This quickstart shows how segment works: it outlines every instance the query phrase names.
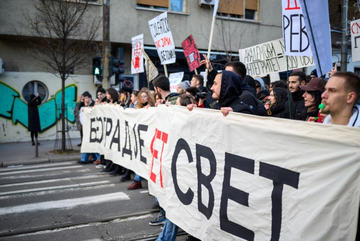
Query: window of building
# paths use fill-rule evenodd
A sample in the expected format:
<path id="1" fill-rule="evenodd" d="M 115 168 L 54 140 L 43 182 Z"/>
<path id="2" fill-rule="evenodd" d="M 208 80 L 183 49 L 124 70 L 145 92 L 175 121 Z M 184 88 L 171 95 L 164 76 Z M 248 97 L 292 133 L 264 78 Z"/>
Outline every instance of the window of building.
<path id="1" fill-rule="evenodd" d="M 219 4 L 218 15 L 219 16 L 231 18 L 248 19 L 253 20 L 257 20 L 256 17 L 257 17 L 256 12 L 257 14 L 259 4 L 258 3 L 259 0 L 221 0 Z"/>
<path id="2" fill-rule="evenodd" d="M 137 2 L 136 2 L 138 7 L 153 9 L 161 10 L 166 11 L 168 10 L 174 12 L 187 12 L 185 11 L 186 7 L 186 1 L 188 0 L 137 0 Z"/>
<path id="3" fill-rule="evenodd" d="M 29 102 L 30 101 L 30 97 L 33 93 L 35 96 L 38 92 L 43 104 L 48 98 L 49 94 L 47 86 L 43 83 L 39 81 L 36 80 L 26 83 L 22 90 L 22 95 L 25 100 L 25 101 Z"/>

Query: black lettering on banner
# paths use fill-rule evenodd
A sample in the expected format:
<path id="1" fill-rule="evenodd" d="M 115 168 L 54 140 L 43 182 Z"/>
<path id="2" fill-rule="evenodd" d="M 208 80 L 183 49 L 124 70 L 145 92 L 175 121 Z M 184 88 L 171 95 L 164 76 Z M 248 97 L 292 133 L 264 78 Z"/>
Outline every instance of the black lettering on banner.
<path id="1" fill-rule="evenodd" d="M 300 50 L 301 52 L 305 52 L 309 47 L 310 43 L 308 35 L 305 29 L 305 24 L 304 17 L 301 13 L 300 18 Z M 307 44 L 303 49 L 303 35 L 306 38 Z"/>
<path id="2" fill-rule="evenodd" d="M 105 141 L 104 145 L 106 145 L 106 141 L 108 136 L 110 135 L 112 128 L 112 119 L 110 118 L 104 118 L 104 121 L 106 121 L 105 130 Z M 110 128 L 107 127 L 110 126 Z"/>
<path id="3" fill-rule="evenodd" d="M 299 50 L 297 49 L 293 49 L 293 37 L 294 35 L 298 35 L 301 33 L 293 31 L 294 30 L 293 27 L 293 22 L 294 22 L 293 18 L 299 17 L 299 14 L 293 14 L 291 15 L 290 16 L 290 23 L 291 21 L 290 26 L 290 52 L 299 52 Z"/>
<path id="4" fill-rule="evenodd" d="M 147 163 L 147 159 L 142 154 L 142 147 L 144 147 L 144 141 L 145 140 L 141 139 L 140 131 L 147 132 L 148 128 L 148 126 L 147 125 L 139 124 L 138 127 L 138 131 L 139 145 L 139 149 L 140 161 L 146 164 Z"/>
<path id="5" fill-rule="evenodd" d="M 241 190 L 235 188 L 230 185 L 231 177 L 231 169 L 234 168 L 247 172 L 254 175 L 254 160 L 232 154 L 228 153 L 225 153 L 225 157 L 224 178 L 221 198 L 220 209 L 220 228 L 223 230 L 243 239 L 248 240 L 254 240 L 254 232 L 241 225 L 240 225 L 229 220 L 227 214 L 228 200 L 230 199 L 238 203 L 248 207 L 249 206 L 248 202 L 249 194 Z"/>
<path id="6" fill-rule="evenodd" d="M 103 139 L 103 135 L 104 129 L 103 131 L 104 126 L 103 128 L 103 122 L 101 117 L 97 117 L 96 120 L 101 123 L 101 135 L 100 139 L 97 139 L 97 142 L 100 143 L 101 143 Z"/>
<path id="7" fill-rule="evenodd" d="M 286 36 L 285 32 L 286 34 L 286 29 L 289 27 L 290 23 L 290 19 L 285 15 L 283 15 L 283 28 L 284 32 L 283 30 L 284 34 L 284 45 L 286 45 Z"/>
<path id="8" fill-rule="evenodd" d="M 135 160 L 137 158 L 138 150 L 137 139 L 136 132 L 135 128 L 136 130 L 136 124 L 134 124 L 133 128 L 134 140 L 135 138 L 134 145 L 134 156 Z"/>
<path id="9" fill-rule="evenodd" d="M 213 189 L 211 185 L 211 182 L 214 178 L 216 174 L 216 160 L 213 151 L 208 147 L 198 144 L 196 144 L 196 162 L 198 182 L 198 207 L 199 211 L 205 215 L 207 219 L 210 219 L 213 210 L 214 204 L 214 193 Z M 202 173 L 201 164 L 201 157 L 206 158 L 209 162 L 210 168 L 210 172 L 207 176 Z M 202 185 L 205 186 L 208 191 L 209 195 L 208 205 L 206 206 L 203 204 L 202 199 Z"/>
<path id="10" fill-rule="evenodd" d="M 93 122 L 95 122 L 95 118 L 91 118 L 90 121 L 90 138 L 89 142 L 92 143 L 96 142 L 97 138 L 96 140 L 97 130 L 96 128 L 93 128 Z M 95 133 L 95 138 L 92 138 L 92 134 Z"/>
<path id="11" fill-rule="evenodd" d="M 180 138 L 177 142 L 174 153 L 172 158 L 171 169 L 175 192 L 176 192 L 177 196 L 181 202 L 185 205 L 189 205 L 192 201 L 194 196 L 194 193 L 189 187 L 185 194 L 182 192 L 178 185 L 176 166 L 176 165 L 179 154 L 183 149 L 186 153 L 189 163 L 193 163 L 193 158 L 191 152 L 191 150 L 188 144 L 184 139 Z"/>
<path id="12" fill-rule="evenodd" d="M 129 126 L 128 121 L 125 121 L 125 143 L 122 150 L 122 156 L 123 158 L 125 153 L 126 154 L 130 156 L 130 160 L 132 160 L 132 156 L 131 143 L 130 134 L 130 130 Z M 127 148 L 127 143 L 129 143 L 129 148 Z"/>
<path id="13" fill-rule="evenodd" d="M 282 217 L 282 196 L 283 188 L 284 184 L 285 184 L 297 189 L 298 188 L 299 178 L 300 173 L 266 163 L 260 162 L 260 166 L 259 175 L 268 179 L 272 180 L 274 185 L 271 198 L 272 198 L 272 228 L 271 241 L 279 240 L 280 236 Z"/>
<path id="14" fill-rule="evenodd" d="M 110 145 L 110 150 L 112 147 L 113 143 L 116 143 L 118 147 L 118 152 L 120 152 L 120 121 L 118 118 L 114 133 L 113 134 Z M 117 138 L 116 136 L 117 134 Z"/>

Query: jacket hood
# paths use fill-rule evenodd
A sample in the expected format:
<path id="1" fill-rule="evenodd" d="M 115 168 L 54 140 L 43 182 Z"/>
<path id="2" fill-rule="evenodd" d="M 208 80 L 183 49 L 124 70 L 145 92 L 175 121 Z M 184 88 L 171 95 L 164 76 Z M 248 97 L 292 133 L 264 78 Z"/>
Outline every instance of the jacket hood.
<path id="1" fill-rule="evenodd" d="M 223 71 L 222 73 L 221 88 L 220 92 L 219 103 L 220 107 L 224 107 L 229 106 L 232 101 L 240 96 L 242 92 L 242 86 L 247 86 L 247 84 L 236 74 L 230 71 Z"/>
<path id="2" fill-rule="evenodd" d="M 261 89 L 262 91 L 265 90 L 265 84 L 262 78 L 258 77 L 254 79 L 259 82 L 261 86 Z"/>

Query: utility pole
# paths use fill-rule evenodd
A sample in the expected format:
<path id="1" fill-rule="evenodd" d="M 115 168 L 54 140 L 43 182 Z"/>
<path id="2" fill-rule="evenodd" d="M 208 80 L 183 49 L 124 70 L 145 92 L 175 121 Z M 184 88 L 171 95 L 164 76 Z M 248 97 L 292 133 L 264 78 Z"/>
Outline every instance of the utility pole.
<path id="1" fill-rule="evenodd" d="M 347 71 L 347 45 L 348 27 L 348 7 L 349 1 L 347 0 L 343 0 L 342 7 L 342 30 L 341 57 L 341 71 Z"/>
<path id="2" fill-rule="evenodd" d="M 110 0 L 103 0 L 103 41 L 102 52 L 103 70 L 103 74 L 102 87 L 106 89 L 110 87 L 109 80 L 109 58 L 111 49 L 110 38 Z"/>

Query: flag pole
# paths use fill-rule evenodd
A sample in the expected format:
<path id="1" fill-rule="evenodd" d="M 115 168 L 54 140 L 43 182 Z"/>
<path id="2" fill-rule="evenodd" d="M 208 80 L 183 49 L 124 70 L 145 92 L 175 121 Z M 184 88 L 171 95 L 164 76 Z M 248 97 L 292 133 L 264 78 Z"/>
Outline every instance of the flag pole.
<path id="1" fill-rule="evenodd" d="M 166 64 L 163 65 L 164 67 L 165 76 L 168 77 L 168 73 Z"/>
<path id="2" fill-rule="evenodd" d="M 209 40 L 208 49 L 207 55 L 208 59 L 210 59 L 210 55 L 212 43 L 214 28 L 214 26 L 216 18 L 216 13 L 213 15 L 211 27 Z"/>

